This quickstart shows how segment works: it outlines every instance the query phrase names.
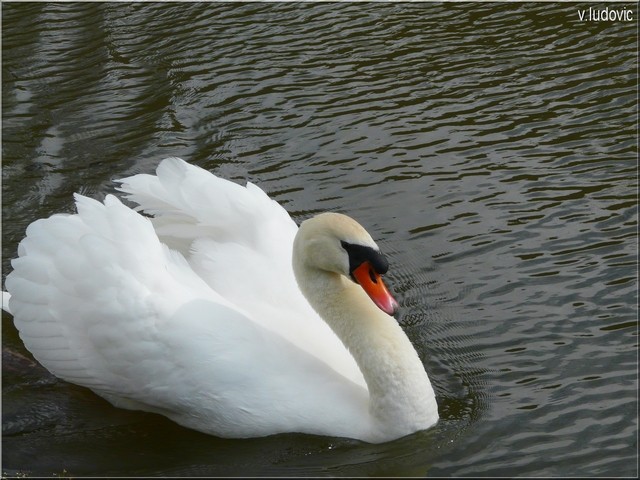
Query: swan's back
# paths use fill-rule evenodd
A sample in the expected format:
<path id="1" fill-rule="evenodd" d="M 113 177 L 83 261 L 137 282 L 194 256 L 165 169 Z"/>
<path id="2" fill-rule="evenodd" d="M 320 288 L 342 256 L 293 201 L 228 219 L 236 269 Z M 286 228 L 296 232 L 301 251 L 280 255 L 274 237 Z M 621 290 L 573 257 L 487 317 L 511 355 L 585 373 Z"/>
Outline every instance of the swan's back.
<path id="1" fill-rule="evenodd" d="M 330 329 L 316 316 L 299 292 L 291 270 L 291 246 L 297 227 L 284 210 L 254 185 L 245 188 L 217 178 L 178 159 L 167 159 L 158 167 L 158 176 L 140 175 L 123 180 L 122 190 L 147 213 L 155 215 L 153 221 L 141 216 L 110 195 L 102 203 L 76 195 L 78 214 L 53 216 L 30 224 L 5 285 L 12 295 L 9 306 L 26 347 L 54 374 L 73 383 L 87 386 L 116 405 L 161 413 L 187 426 L 223 436 L 243 437 L 290 431 L 353 435 L 352 423 L 366 410 L 367 391 L 356 363 Z M 318 418 L 325 419 L 325 425 L 318 426 Z"/>

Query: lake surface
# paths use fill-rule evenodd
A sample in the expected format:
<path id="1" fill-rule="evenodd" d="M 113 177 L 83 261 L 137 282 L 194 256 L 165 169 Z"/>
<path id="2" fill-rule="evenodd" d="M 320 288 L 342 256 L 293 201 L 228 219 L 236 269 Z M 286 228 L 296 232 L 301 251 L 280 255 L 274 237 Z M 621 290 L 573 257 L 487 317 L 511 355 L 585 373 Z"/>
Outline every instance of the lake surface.
<path id="1" fill-rule="evenodd" d="M 73 191 L 99 199 L 114 191 L 113 180 L 140 172 L 151 173 L 162 158 L 176 155 L 236 182 L 253 181 L 281 203 L 297 222 L 324 209 L 349 214 L 365 225 L 391 260 L 388 282 L 401 305 L 400 323 L 418 350 L 436 391 L 442 420 L 433 428 L 380 446 L 352 440 L 292 434 L 249 440 L 225 440 L 186 430 L 158 416 L 115 409 L 86 389 L 57 380 L 29 357 L 7 313 L 2 321 L 2 471 L 6 474 L 97 476 L 210 475 L 453 476 L 638 476 L 638 271 L 637 4 L 606 3 L 624 19 L 597 21 L 579 18 L 606 4 L 586 3 L 337 3 L 2 3 L 2 281 L 28 224 L 53 213 L 73 211 Z"/>

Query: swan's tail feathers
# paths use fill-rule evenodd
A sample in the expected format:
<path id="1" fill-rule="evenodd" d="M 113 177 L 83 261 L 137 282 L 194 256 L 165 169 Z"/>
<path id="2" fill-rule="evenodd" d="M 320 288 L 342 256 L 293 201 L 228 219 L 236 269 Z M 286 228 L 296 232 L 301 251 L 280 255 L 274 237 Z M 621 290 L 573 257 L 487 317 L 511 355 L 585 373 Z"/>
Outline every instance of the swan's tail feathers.
<path id="1" fill-rule="evenodd" d="M 256 244 L 255 240 L 260 237 L 267 238 L 272 234 L 277 238 L 287 237 L 292 241 L 298 228 L 286 211 L 275 201 L 271 199 L 258 187 L 250 183 L 245 187 L 218 177 L 199 167 L 189 164 L 180 158 L 172 157 L 163 160 L 157 167 L 156 175 L 140 174 L 119 180 L 120 190 L 126 193 L 126 198 L 138 204 L 137 209 L 154 216 L 153 223 L 158 235 L 164 243 L 186 255 L 192 247 L 192 242 L 199 238 L 214 238 L 218 241 L 249 245 L 254 249 L 269 245 Z"/>
<path id="2" fill-rule="evenodd" d="M 11 312 L 9 306 L 9 301 L 11 296 L 8 292 L 2 291 L 2 310 L 3 310 L 8 313 L 11 314 Z"/>

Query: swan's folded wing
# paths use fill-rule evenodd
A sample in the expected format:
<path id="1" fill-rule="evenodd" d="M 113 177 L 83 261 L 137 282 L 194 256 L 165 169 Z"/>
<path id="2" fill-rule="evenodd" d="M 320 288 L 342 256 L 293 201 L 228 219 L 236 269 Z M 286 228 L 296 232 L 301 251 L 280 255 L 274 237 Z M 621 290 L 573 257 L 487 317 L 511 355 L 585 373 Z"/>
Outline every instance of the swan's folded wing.
<path id="1" fill-rule="evenodd" d="M 293 274 L 291 263 L 292 245 L 298 228 L 285 210 L 258 187 L 250 183 L 245 187 L 218 177 L 203 169 L 189 164 L 178 158 L 167 158 L 158 165 L 156 175 L 141 174 L 121 180 L 121 190 L 146 213 L 153 216 L 152 221 L 160 241 L 181 252 L 193 268 L 215 291 L 238 304 L 260 305 L 260 295 L 270 303 L 284 309 L 293 304 L 295 308 L 308 303 L 300 295 Z M 302 318 L 311 309 L 307 307 L 299 313 Z"/>
<path id="2" fill-rule="evenodd" d="M 140 174 L 119 180 L 120 190 L 126 193 L 126 198 L 138 204 L 138 209 L 154 217 L 153 221 L 160 240 L 188 257 L 192 242 L 199 238 L 214 238 L 218 241 L 246 245 L 271 256 L 278 255 L 287 251 L 282 248 L 282 241 L 292 242 L 298 228 L 284 208 L 270 198 L 258 187 L 250 183 L 245 187 L 218 177 L 203 169 L 175 157 L 162 160 L 156 170 L 156 175 Z M 284 258 L 289 263 L 291 258 Z"/>
<path id="3" fill-rule="evenodd" d="M 26 238 L 19 244 L 19 257 L 12 262 L 14 269 L 7 277 L 6 285 L 11 295 L 9 302 L 15 323 L 26 346 L 42 364 L 60 378 L 92 388 L 103 395 L 132 396 L 141 388 L 140 378 L 130 376 L 128 368 L 133 364 L 144 365 L 163 352 L 156 352 L 158 333 L 167 319 L 183 304 L 194 298 L 203 298 L 231 309 L 225 300 L 217 295 L 194 273 L 183 258 L 160 243 L 149 221 L 123 205 L 115 197 L 107 196 L 105 204 L 77 195 L 78 215 L 57 215 L 35 222 L 28 227 Z"/>

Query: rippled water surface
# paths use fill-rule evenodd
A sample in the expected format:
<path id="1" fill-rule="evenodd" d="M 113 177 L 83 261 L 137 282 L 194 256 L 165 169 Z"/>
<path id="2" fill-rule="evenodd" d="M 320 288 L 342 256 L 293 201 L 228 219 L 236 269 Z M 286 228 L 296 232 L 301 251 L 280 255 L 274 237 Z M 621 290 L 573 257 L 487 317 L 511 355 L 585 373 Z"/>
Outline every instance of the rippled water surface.
<path id="1" fill-rule="evenodd" d="M 269 3 L 2 3 L 2 255 L 3 281 L 27 224 L 38 218 L 73 209 L 73 191 L 100 199 L 114 191 L 112 180 L 140 172 L 152 172 L 161 158 L 177 155 L 236 182 L 255 181 L 299 221 L 323 209 L 348 213 L 366 226 L 391 259 L 389 282 L 403 308 L 400 321 L 419 352 L 436 390 L 442 420 L 434 429 L 381 445 L 293 434 L 250 440 L 223 440 L 183 429 L 155 415 L 117 410 L 87 390 L 55 379 L 29 357 L 8 315 L 3 315 L 2 471 L 11 475 L 222 475 L 637 476 L 637 145 L 637 4 L 608 4 L 610 9 L 631 10 L 633 21 L 579 21 L 579 13 L 601 4 Z"/>

